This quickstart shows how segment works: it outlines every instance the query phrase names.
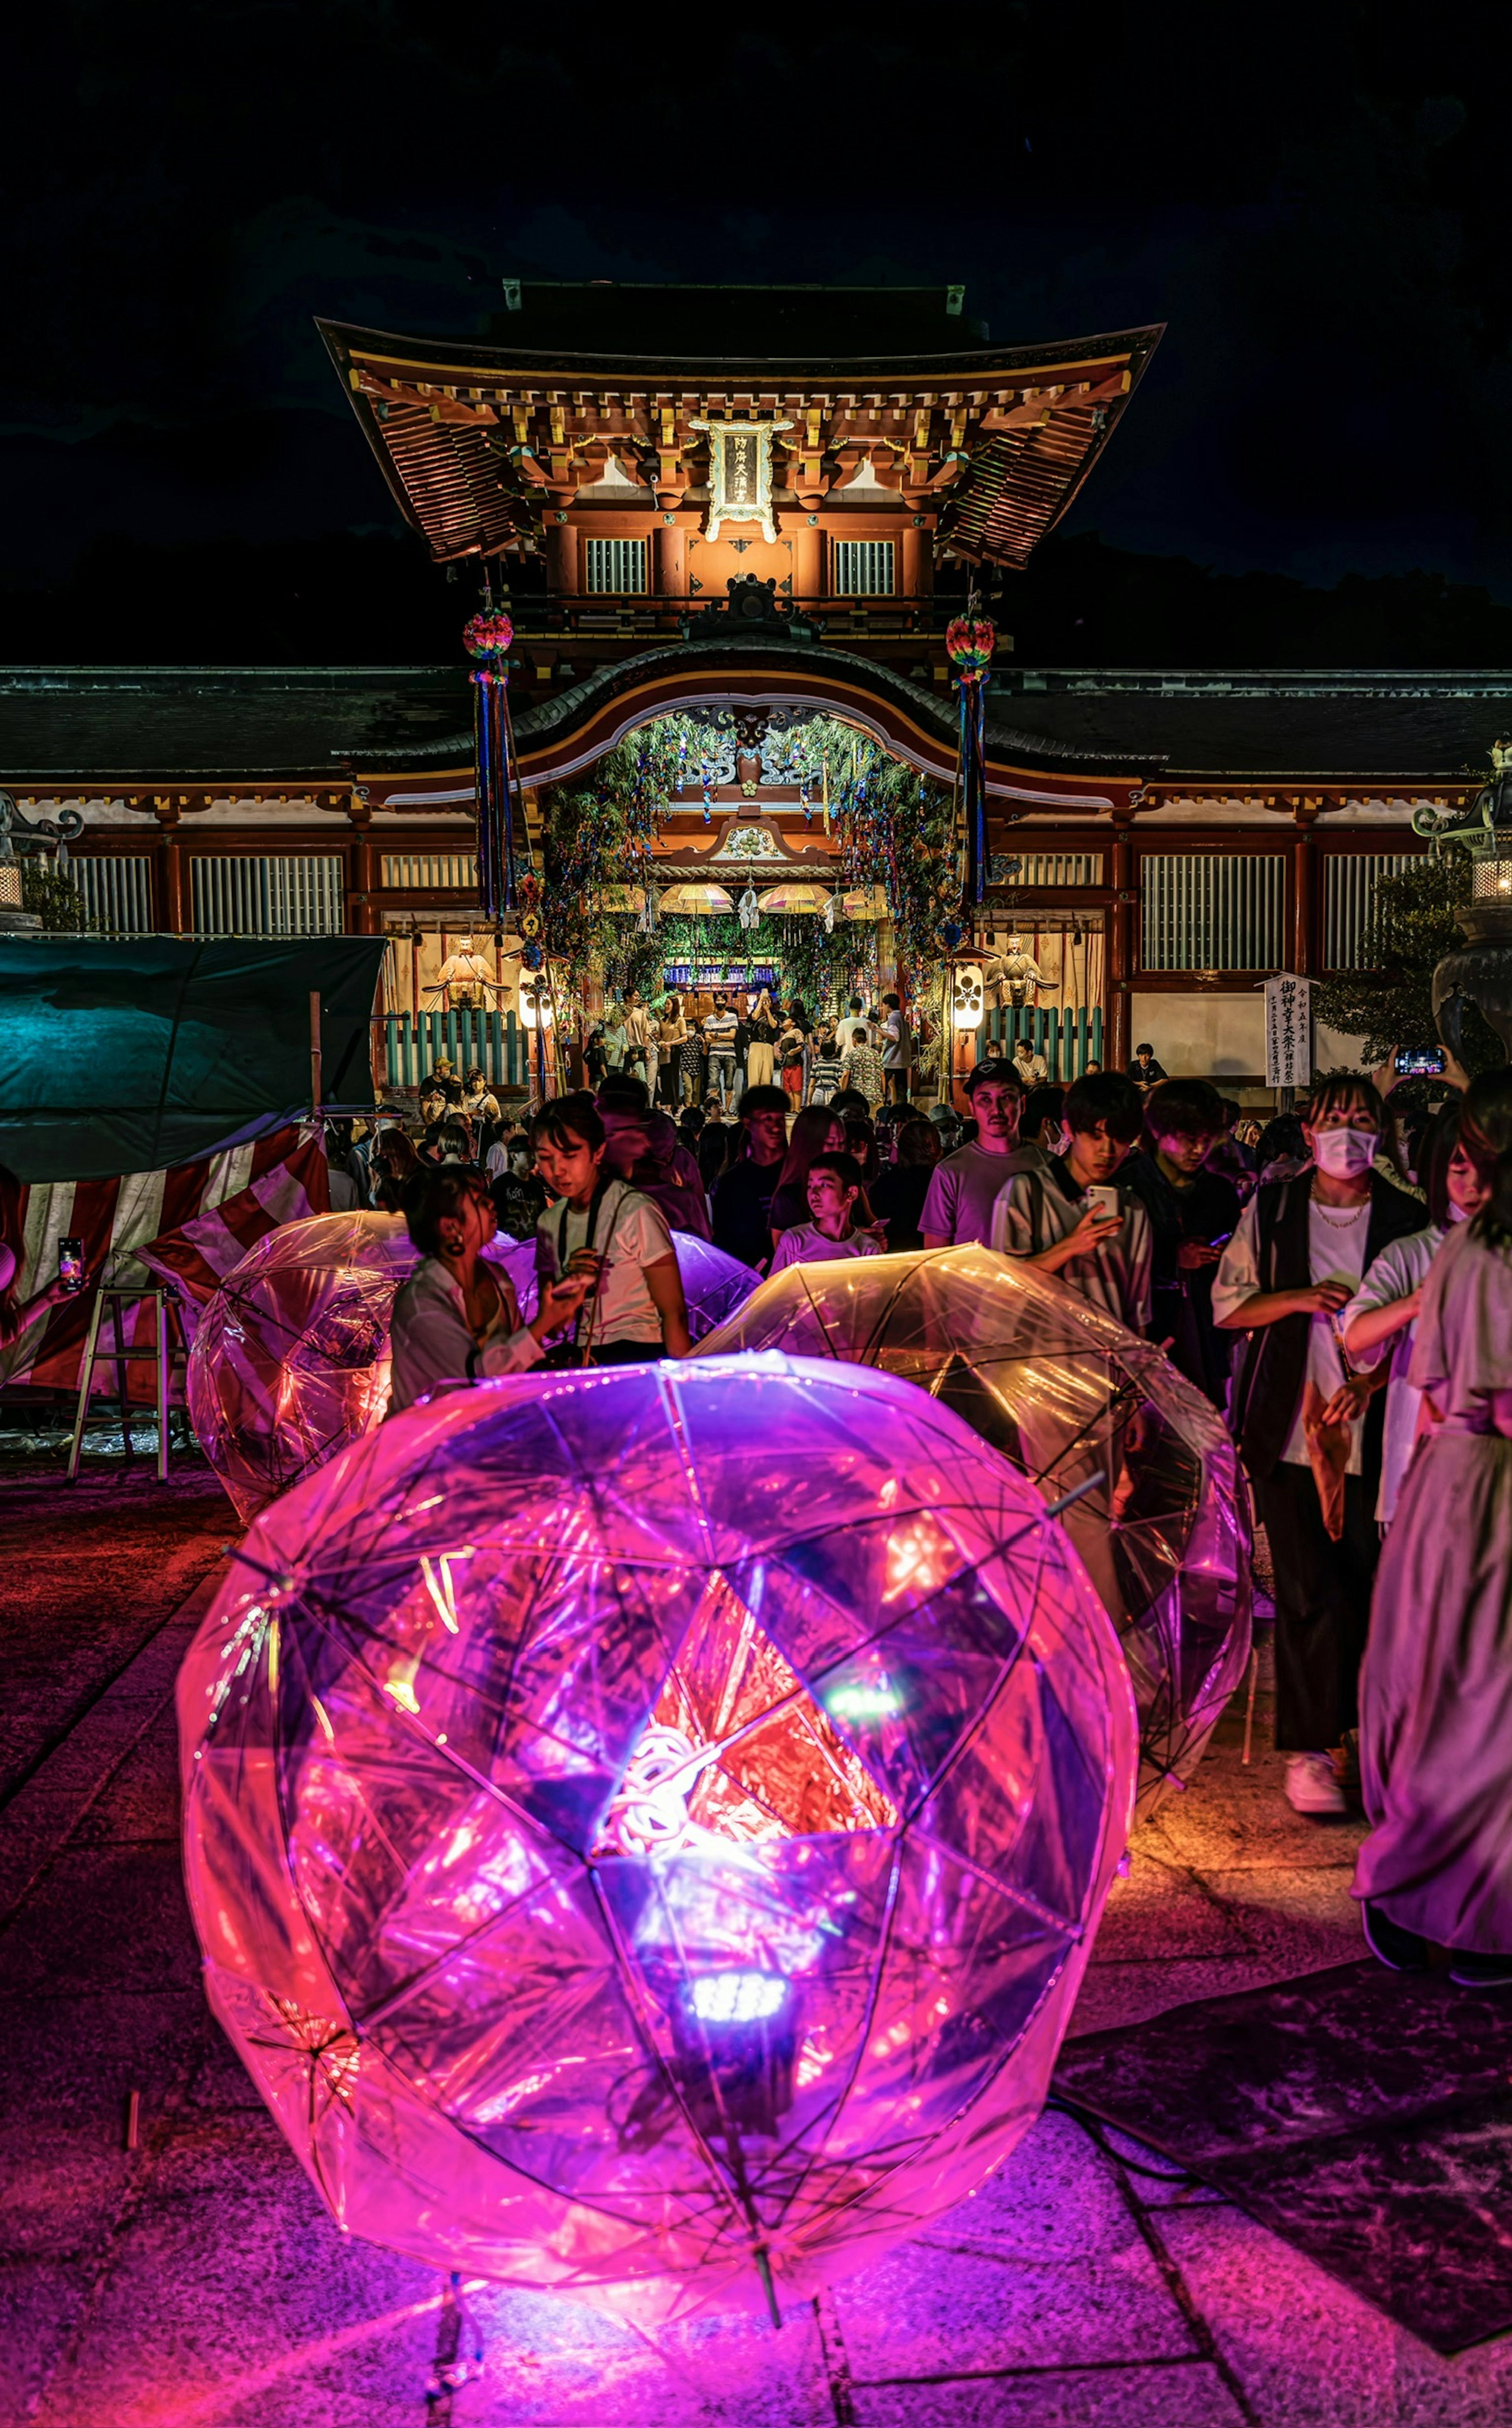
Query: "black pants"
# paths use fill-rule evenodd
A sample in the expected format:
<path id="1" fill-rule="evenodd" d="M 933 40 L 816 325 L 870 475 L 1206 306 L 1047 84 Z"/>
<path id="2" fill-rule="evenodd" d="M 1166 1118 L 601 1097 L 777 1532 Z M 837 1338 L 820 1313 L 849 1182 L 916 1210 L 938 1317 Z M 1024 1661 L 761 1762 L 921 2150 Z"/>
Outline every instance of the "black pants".
<path id="1" fill-rule="evenodd" d="M 1343 1534 L 1336 1543 L 1325 1529 L 1316 1485 L 1309 1467 L 1280 1462 L 1270 1476 L 1254 1481 L 1258 1515 L 1266 1531 L 1275 1576 L 1276 1705 L 1276 1742 L 1278 1751 L 1322 1751 L 1335 1747 L 1358 1719 L 1358 1678 L 1368 1632 L 1372 1588 L 1381 1543 L 1374 1514 L 1378 1478 L 1346 1476 Z"/>

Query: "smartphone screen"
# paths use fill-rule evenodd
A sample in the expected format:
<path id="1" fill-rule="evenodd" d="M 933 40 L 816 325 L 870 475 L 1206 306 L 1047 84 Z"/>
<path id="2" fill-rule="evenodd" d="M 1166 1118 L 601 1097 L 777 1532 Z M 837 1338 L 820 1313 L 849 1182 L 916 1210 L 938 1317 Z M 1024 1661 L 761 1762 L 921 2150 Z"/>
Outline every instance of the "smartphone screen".
<path id="1" fill-rule="evenodd" d="M 82 1238 L 67 1237 L 59 1241 L 58 1278 L 68 1289 L 76 1292 L 84 1287 L 84 1254 Z"/>
<path id="2" fill-rule="evenodd" d="M 1442 1048 L 1399 1050 L 1394 1057 L 1393 1067 L 1397 1076 L 1440 1076 L 1446 1069 L 1446 1055 Z"/>

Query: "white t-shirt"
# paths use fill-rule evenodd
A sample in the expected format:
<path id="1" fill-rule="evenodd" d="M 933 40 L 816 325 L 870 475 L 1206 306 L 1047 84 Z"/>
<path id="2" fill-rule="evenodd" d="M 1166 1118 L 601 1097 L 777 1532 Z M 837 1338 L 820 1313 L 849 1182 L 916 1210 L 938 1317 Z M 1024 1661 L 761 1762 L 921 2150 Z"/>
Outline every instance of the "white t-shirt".
<path id="1" fill-rule="evenodd" d="M 1331 1280 L 1345 1285 L 1353 1296 L 1362 1278 L 1372 1201 L 1367 1197 L 1356 1211 L 1324 1206 L 1315 1199 L 1309 1200 L 1309 1279 L 1314 1286 Z M 1219 1321 L 1262 1289 L 1259 1264 L 1258 1199 L 1252 1196 L 1215 1271 L 1211 1300 L 1214 1321 Z M 1342 1319 L 1319 1313 L 1310 1320 L 1304 1384 L 1309 1378 L 1326 1400 L 1346 1379 L 1338 1343 Z M 1309 1465 L 1302 1417 L 1304 1393 L 1299 1391 L 1294 1421 L 1281 1453 L 1282 1464 Z M 1347 1474 L 1358 1475 L 1362 1470 L 1363 1411 L 1354 1423 Z"/>
<path id="2" fill-rule="evenodd" d="M 811 1222 L 790 1227 L 781 1234 L 770 1269 L 772 1276 L 790 1266 L 876 1255 L 885 1253 L 880 1242 L 869 1233 L 854 1232 L 843 1240 L 834 1240 Z"/>
<path id="3" fill-rule="evenodd" d="M 864 1014 L 848 1015 L 837 1024 L 836 1035 L 837 1049 L 841 1055 L 848 1051 L 857 1028 L 869 1028 L 870 1025 Z"/>
<path id="4" fill-rule="evenodd" d="M 661 1319 L 645 1280 L 644 1268 L 675 1255 L 670 1230 L 658 1205 L 626 1183 L 616 1179 L 603 1192 L 593 1245 L 606 1257 L 595 1296 L 586 1304 L 577 1337 L 599 1348 L 626 1341 L 660 1345 Z M 589 1208 L 564 1207 L 561 1201 L 540 1215 L 537 1225 L 537 1271 L 546 1279 L 556 1279 L 576 1251 L 588 1243 Z"/>
<path id="5" fill-rule="evenodd" d="M 1374 1370 L 1385 1357 L 1390 1360 L 1384 1423 L 1382 1472 L 1375 1515 L 1381 1524 L 1390 1524 L 1416 1438 L 1418 1417 L 1423 1395 L 1407 1379 L 1417 1331 L 1416 1320 L 1351 1360 L 1357 1371 Z M 1423 1284 L 1446 1234 L 1435 1224 L 1390 1243 L 1373 1261 L 1355 1295 L 1339 1316 L 1341 1332 L 1346 1333 L 1354 1319 L 1409 1296 Z"/>

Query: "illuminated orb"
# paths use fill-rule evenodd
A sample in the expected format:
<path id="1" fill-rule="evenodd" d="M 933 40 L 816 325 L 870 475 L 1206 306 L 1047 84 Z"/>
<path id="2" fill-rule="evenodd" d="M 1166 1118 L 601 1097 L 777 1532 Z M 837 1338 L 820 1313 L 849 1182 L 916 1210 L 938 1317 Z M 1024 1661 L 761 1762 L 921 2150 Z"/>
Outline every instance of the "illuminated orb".
<path id="1" fill-rule="evenodd" d="M 187 1880 L 212 2004 L 296 2153 L 342 2225 L 428 2262 L 658 2319 L 772 2304 L 809 2293 L 958 2201 L 1008 2154 L 1038 2112 L 1130 1814 L 1136 1723 L 1116 1638 L 1069 1542 L 1035 1496 L 951 1413 L 890 1376 L 773 1355 L 503 1378 L 413 1410 L 355 1444 L 262 1515 L 192 1647 L 180 1680 Z"/>
<path id="2" fill-rule="evenodd" d="M 960 1415 L 1052 1502 L 1103 1474 L 1063 1518 L 1118 1630 L 1133 1682 L 1142 1742 L 1137 1815 L 1146 1817 L 1193 1773 L 1228 1698 L 1244 1676 L 1252 1640 L 1251 1532 L 1247 1493 L 1234 1445 L 1217 1411 L 1154 1346 L 1129 1333 L 1072 1289 L 978 1245 L 789 1269 L 761 1287 L 734 1319 L 701 1345 L 700 1355 L 765 1349 L 864 1363 L 907 1378 Z"/>
<path id="3" fill-rule="evenodd" d="M 227 1276 L 201 1313 L 188 1361 L 186 1399 L 195 1435 L 244 1521 L 384 1418 L 390 1391 L 389 1335 L 394 1298 L 419 1260 L 402 1218 L 372 1210 L 311 1217 L 268 1233 Z M 695 1342 L 727 1319 L 757 1284 L 753 1271 L 700 1238 L 673 1233 Z M 536 1311 L 535 1244 L 500 1236 L 483 1253 L 507 1271 L 525 1318 Z"/>

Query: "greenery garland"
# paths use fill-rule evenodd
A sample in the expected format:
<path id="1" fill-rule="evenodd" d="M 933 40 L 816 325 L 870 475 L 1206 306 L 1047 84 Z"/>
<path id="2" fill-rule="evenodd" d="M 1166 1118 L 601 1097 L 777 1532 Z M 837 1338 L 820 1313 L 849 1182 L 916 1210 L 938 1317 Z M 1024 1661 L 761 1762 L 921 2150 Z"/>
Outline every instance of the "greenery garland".
<path id="1" fill-rule="evenodd" d="M 668 715 L 654 719 L 613 747 L 593 768 L 590 782 L 554 787 L 542 796 L 542 847 L 536 881 L 525 885 L 558 993 L 581 1004 L 591 971 L 612 992 L 656 993 L 666 960 L 726 964 L 755 959 L 780 965 L 783 992 L 813 1010 L 877 983 L 876 930 L 838 919 L 831 929 L 817 916 L 774 916 L 744 930 L 734 914 L 674 920 L 647 931 L 610 900 L 616 889 L 655 885 L 651 847 L 674 803 L 703 783 L 708 731 L 691 716 Z M 946 788 L 895 761 L 870 737 L 833 718 L 821 717 L 778 738 L 783 772 L 801 785 L 806 807 L 837 821 L 845 880 L 860 890 L 883 883 L 911 993 L 920 993 L 927 965 L 960 937 L 947 923 L 960 894 L 952 797 Z"/>

